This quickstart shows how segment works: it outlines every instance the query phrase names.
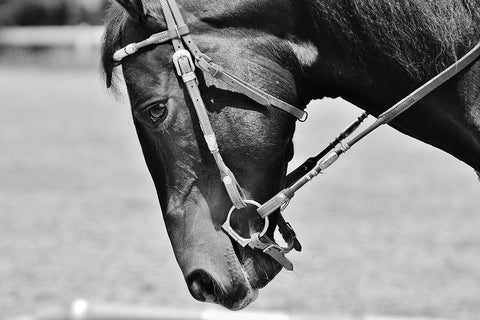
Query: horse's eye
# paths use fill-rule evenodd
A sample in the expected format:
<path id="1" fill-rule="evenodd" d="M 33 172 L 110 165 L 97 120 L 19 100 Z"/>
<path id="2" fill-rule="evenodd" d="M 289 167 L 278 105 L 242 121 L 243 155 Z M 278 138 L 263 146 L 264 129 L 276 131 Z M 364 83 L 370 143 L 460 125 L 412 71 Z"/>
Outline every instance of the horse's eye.
<path id="1" fill-rule="evenodd" d="M 168 110 L 165 104 L 161 103 L 157 103 L 159 104 L 152 105 L 149 109 L 148 107 L 148 113 L 151 119 L 154 123 L 160 121 L 164 120 L 167 114 Z"/>

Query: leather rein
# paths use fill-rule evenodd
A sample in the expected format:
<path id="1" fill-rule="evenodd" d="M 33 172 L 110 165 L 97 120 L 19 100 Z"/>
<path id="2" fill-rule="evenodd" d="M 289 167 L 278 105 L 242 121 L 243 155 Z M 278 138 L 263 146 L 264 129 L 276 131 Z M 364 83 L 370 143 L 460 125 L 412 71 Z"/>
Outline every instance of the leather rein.
<path id="1" fill-rule="evenodd" d="M 152 35 L 141 42 L 130 44 L 114 53 L 113 58 L 117 65 L 125 58 L 135 53 L 142 48 L 171 41 L 174 49 L 173 61 L 176 72 L 182 79 L 196 111 L 205 140 L 219 170 L 221 179 L 233 205 L 222 227 L 229 236 L 243 247 L 248 246 L 262 251 L 270 256 L 288 270 L 293 270 L 293 264 L 285 255 L 294 249 L 301 252 L 301 246 L 290 224 L 284 220 L 279 211 L 283 211 L 298 190 L 335 162 L 355 144 L 380 126 L 388 123 L 415 104 L 429 93 L 471 64 L 480 56 L 480 43 L 454 64 L 386 111 L 370 126 L 346 143 L 342 142 L 351 135 L 369 115 L 366 113 L 362 114 L 319 154 L 309 159 L 287 176 L 287 187 L 263 204 L 246 198 L 233 173 L 224 162 L 219 150 L 216 137 L 208 117 L 207 111 L 201 95 L 195 71 L 196 67 L 215 78 L 224 82 L 240 93 L 244 94 L 261 105 L 275 107 L 289 113 L 302 123 L 309 116 L 306 112 L 271 95 L 249 84 L 226 71 L 209 57 L 201 52 L 191 37 L 189 29 L 186 24 L 175 0 L 159 0 L 167 26 L 167 30 Z M 263 231 L 252 233 L 248 239 L 243 237 L 229 224 L 234 211 L 253 205 L 264 220 Z M 269 216 L 278 211 L 277 227 L 287 246 L 279 245 L 265 234 L 269 227 Z"/>

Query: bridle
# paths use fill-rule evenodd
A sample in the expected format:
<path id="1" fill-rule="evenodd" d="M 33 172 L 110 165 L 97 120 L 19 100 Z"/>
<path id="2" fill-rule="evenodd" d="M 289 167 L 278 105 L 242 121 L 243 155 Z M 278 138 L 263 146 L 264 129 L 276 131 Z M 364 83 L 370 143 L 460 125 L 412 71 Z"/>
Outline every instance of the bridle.
<path id="1" fill-rule="evenodd" d="M 160 0 L 163 13 L 168 30 L 151 35 L 147 40 L 130 44 L 114 53 L 113 59 L 118 64 L 126 57 L 135 53 L 142 48 L 171 41 L 175 51 L 172 58 L 177 75 L 182 78 L 195 109 L 205 140 L 217 166 L 223 183 L 233 205 L 222 227 L 229 236 L 243 247 L 247 246 L 263 251 L 289 270 L 293 270 L 293 264 L 285 255 L 294 249 L 300 252 L 301 246 L 290 224 L 284 220 L 280 212 L 284 210 L 297 191 L 335 162 L 355 144 L 380 126 L 388 123 L 435 89 L 472 63 L 480 56 L 480 43 L 454 64 L 389 109 L 377 118 L 375 122 L 348 142 L 343 143 L 369 115 L 364 113 L 323 150 L 317 155 L 309 159 L 287 176 L 287 187 L 263 204 L 246 198 L 234 175 L 224 162 L 200 92 L 195 67 L 226 83 L 238 92 L 247 96 L 261 105 L 279 108 L 303 122 L 307 119 L 307 113 L 245 82 L 226 71 L 209 57 L 201 52 L 191 37 L 189 29 L 186 24 L 175 0 Z M 251 234 L 249 239 L 242 237 L 231 225 L 230 221 L 234 211 L 253 205 L 265 223 L 262 231 Z M 273 241 L 266 233 L 269 228 L 269 216 L 278 210 L 277 227 L 287 246 L 282 246 Z"/>
<path id="2" fill-rule="evenodd" d="M 252 234 L 249 239 L 243 237 L 230 225 L 231 217 L 235 210 L 253 206 L 257 208 L 262 206 L 257 202 L 246 198 L 234 175 L 224 162 L 219 150 L 216 137 L 208 117 L 207 111 L 201 95 L 195 71 L 195 67 L 226 83 L 237 91 L 247 96 L 263 106 L 269 106 L 278 108 L 290 114 L 300 121 L 306 121 L 307 113 L 256 88 L 231 74 L 215 63 L 206 55 L 201 52 L 191 37 L 189 29 L 184 20 L 175 0 L 160 0 L 163 13 L 167 26 L 167 30 L 159 33 L 154 34 L 144 41 L 130 44 L 119 50 L 114 54 L 113 59 L 118 64 L 126 57 L 135 53 L 140 49 L 147 46 L 160 44 L 171 41 L 175 52 L 172 57 L 175 69 L 178 75 L 183 81 L 194 106 L 205 140 L 218 168 L 224 186 L 233 205 L 222 228 L 228 235 L 242 246 L 261 250 L 269 255 L 287 269 L 292 270 L 294 265 L 284 256 L 293 249 L 300 251 L 301 247 L 291 226 L 279 215 L 277 219 L 277 226 L 285 241 L 286 246 L 280 246 L 267 236 L 266 232 L 269 226 L 269 218 L 265 216 L 263 230 Z"/>

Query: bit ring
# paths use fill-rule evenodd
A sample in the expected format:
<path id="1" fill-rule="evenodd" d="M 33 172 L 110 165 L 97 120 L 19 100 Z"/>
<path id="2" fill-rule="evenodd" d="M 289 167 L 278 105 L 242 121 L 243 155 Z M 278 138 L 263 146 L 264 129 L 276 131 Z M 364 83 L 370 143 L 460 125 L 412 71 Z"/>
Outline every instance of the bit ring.
<path id="1" fill-rule="evenodd" d="M 222 226 L 222 229 L 233 239 L 243 247 L 246 247 L 252 240 L 252 238 L 245 238 L 239 235 L 231 226 L 230 222 L 233 212 L 237 209 L 233 205 L 227 216 L 226 220 Z M 264 218 L 264 226 L 261 232 L 259 232 L 259 237 L 262 237 L 267 231 L 269 227 L 269 221 L 268 216 Z M 258 208 L 262 205 L 253 200 L 244 200 L 245 203 L 252 205 Z"/>

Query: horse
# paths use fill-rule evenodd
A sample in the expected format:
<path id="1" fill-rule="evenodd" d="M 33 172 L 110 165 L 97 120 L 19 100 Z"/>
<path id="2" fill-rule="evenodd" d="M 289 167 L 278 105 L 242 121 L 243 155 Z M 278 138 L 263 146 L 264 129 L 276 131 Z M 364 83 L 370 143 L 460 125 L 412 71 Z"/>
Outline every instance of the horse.
<path id="1" fill-rule="evenodd" d="M 205 54 L 239 79 L 301 110 L 312 100 L 340 97 L 376 116 L 467 53 L 480 39 L 480 0 L 392 0 L 388 1 L 366 0 L 178 0 L 178 7 L 188 26 L 191 38 Z M 166 42 L 145 47 L 123 59 L 121 67 L 132 109 L 133 120 L 148 168 L 155 185 L 171 244 L 190 293 L 197 300 L 217 303 L 233 310 L 242 309 L 255 300 L 259 291 L 280 272 L 282 265 L 261 251 L 237 244 L 222 229 L 233 201 L 219 178 L 219 171 L 211 153 L 211 145 L 204 140 L 203 126 L 184 82 L 172 64 L 172 43 Z M 284 187 L 288 163 L 293 157 L 293 137 L 297 119 L 284 111 L 260 104 L 206 72 L 196 71 L 196 79 L 224 162 L 234 174 L 244 196 L 262 203 Z M 480 62 L 476 61 L 389 124 L 407 135 L 447 152 L 480 173 Z M 102 62 L 107 86 L 115 88 L 118 82 L 113 55 L 121 48 L 168 29 L 168 22 L 160 0 L 115 0 L 108 11 L 102 53 Z M 264 221 L 258 217 L 255 206 L 246 206 L 230 222 L 247 235 L 262 228 Z M 277 211 L 272 217 L 266 234 L 271 237 L 280 219 Z M 182 31 L 175 28 L 179 40 Z"/>

